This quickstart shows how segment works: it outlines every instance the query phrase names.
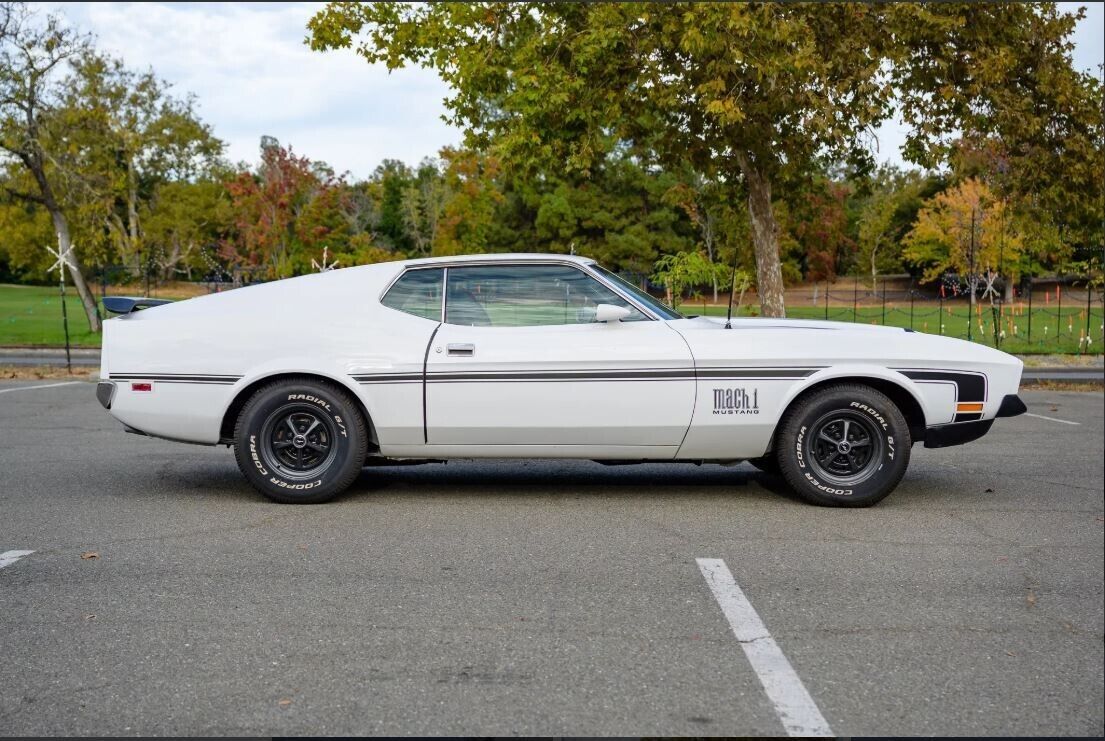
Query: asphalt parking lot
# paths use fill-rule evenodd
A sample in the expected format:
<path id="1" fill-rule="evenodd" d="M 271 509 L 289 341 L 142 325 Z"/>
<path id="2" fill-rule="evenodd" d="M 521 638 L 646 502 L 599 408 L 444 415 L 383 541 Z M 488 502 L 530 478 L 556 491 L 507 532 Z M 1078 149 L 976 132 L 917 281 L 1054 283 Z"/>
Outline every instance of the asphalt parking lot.
<path id="1" fill-rule="evenodd" d="M 228 450 L 181 445 L 128 435 L 94 401 L 92 384 L 0 383 L 0 735 L 263 735 L 302 734 L 780 735 L 786 728 L 786 700 L 802 693 L 834 734 L 1102 735 L 1103 729 L 1103 446 L 1103 395 L 1099 392 L 1026 392 L 1030 415 L 998 422 L 987 438 L 966 447 L 935 451 L 916 447 L 910 471 L 898 491 L 873 510 L 829 510 L 803 505 L 751 467 L 672 465 L 606 467 L 588 462 L 468 462 L 366 470 L 350 494 L 327 506 L 293 507 L 270 504 L 247 488 Z M 768 635 L 737 638 L 697 559 L 721 559 Z M 792 672 L 763 681 L 763 641 L 778 648 Z"/>

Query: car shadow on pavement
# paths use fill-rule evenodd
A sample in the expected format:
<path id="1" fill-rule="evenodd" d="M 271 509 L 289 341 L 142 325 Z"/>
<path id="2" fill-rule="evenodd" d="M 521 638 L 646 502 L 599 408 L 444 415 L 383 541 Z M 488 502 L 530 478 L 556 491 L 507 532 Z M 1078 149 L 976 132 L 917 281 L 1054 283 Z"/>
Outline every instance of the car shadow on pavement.
<path id="1" fill-rule="evenodd" d="M 779 479 L 747 466 L 732 466 L 681 464 L 604 465 L 588 461 L 561 460 L 505 461 L 464 460 L 411 466 L 367 467 L 341 499 L 351 499 L 379 494 L 440 496 L 557 496 L 561 495 L 647 498 L 687 495 L 774 500 L 782 498 L 795 502 L 802 501 Z"/>

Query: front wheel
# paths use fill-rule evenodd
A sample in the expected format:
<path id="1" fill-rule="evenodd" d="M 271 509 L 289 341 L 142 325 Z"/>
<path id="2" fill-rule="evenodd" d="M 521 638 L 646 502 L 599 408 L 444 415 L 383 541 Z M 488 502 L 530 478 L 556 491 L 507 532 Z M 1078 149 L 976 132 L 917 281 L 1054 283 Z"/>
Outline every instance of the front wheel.
<path id="1" fill-rule="evenodd" d="M 308 379 L 288 379 L 276 381 L 257 390 L 242 409 L 235 428 L 235 455 L 239 468 L 254 487 L 268 498 L 281 503 L 320 503 L 332 498 L 350 486 L 361 470 L 366 451 L 367 437 L 365 421 L 350 396 L 334 384 Z"/>
<path id="2" fill-rule="evenodd" d="M 884 498 L 898 485 L 908 465 L 911 443 L 908 424 L 898 407 L 886 396 L 873 388 L 856 384 L 840 384 L 819 390 L 802 399 L 789 410 L 781 422 L 776 444 L 777 458 L 782 475 L 791 487 L 808 502 L 824 506 L 853 507 L 871 506 Z"/>

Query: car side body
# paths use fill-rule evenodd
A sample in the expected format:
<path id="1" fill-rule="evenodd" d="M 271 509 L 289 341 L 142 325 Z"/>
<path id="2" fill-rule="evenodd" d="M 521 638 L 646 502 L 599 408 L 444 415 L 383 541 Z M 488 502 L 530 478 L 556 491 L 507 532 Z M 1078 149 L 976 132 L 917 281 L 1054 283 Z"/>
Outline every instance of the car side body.
<path id="1" fill-rule="evenodd" d="M 896 328 L 834 322 L 755 318 L 724 319 L 663 317 L 586 258 L 551 255 L 496 255 L 413 260 L 349 268 L 273 282 L 134 311 L 104 323 L 100 394 L 113 416 L 133 432 L 201 445 L 233 444 L 236 418 L 257 388 L 280 378 L 314 378 L 336 385 L 354 399 L 368 426 L 367 457 L 389 459 L 510 458 L 527 457 L 635 461 L 729 461 L 760 458 L 772 452 L 781 420 L 797 399 L 817 389 L 846 382 L 868 385 L 893 401 L 908 424 L 911 441 L 935 447 L 970 441 L 986 433 L 995 418 L 1023 411 L 1016 396 L 1023 364 L 1013 356 L 978 344 Z M 640 321 L 579 321 L 565 300 L 565 323 L 495 326 L 480 307 L 488 292 L 478 296 L 448 276 L 476 275 L 466 268 L 480 267 L 524 270 L 547 266 L 579 273 L 617 295 Z M 417 315 L 388 306 L 382 300 L 400 279 L 417 271 L 441 272 L 442 315 Z M 462 299 L 481 317 L 468 325 L 445 321 L 447 296 L 455 294 L 458 316 Z"/>

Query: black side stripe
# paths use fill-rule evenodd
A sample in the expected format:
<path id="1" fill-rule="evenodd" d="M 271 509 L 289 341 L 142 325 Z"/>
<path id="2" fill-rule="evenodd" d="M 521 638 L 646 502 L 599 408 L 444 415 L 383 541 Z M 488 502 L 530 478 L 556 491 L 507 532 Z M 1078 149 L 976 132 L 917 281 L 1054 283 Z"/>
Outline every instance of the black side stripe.
<path id="1" fill-rule="evenodd" d="M 154 374 L 132 373 L 111 373 L 108 377 L 114 380 L 149 381 L 155 381 L 161 383 L 232 385 L 241 380 L 242 376 L 199 374 Z"/>
<path id="2" fill-rule="evenodd" d="M 946 371 L 897 369 L 908 378 L 920 382 L 950 382 L 955 384 L 957 388 L 956 402 L 985 402 L 987 398 L 988 384 L 985 374 L 967 371 Z"/>
<path id="3" fill-rule="evenodd" d="M 612 381 L 658 381 L 691 379 L 742 380 L 757 379 L 761 380 L 802 379 L 816 372 L 818 368 L 747 368 L 666 369 L 578 370 L 564 371 L 504 371 L 428 372 L 424 374 L 415 372 L 353 375 L 355 380 L 362 384 L 422 382 L 423 376 L 427 382 L 470 382 L 481 381 L 514 382 L 570 381 L 589 382 Z"/>

